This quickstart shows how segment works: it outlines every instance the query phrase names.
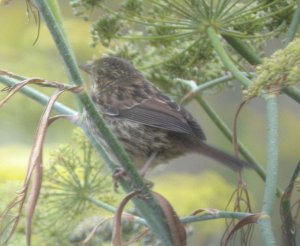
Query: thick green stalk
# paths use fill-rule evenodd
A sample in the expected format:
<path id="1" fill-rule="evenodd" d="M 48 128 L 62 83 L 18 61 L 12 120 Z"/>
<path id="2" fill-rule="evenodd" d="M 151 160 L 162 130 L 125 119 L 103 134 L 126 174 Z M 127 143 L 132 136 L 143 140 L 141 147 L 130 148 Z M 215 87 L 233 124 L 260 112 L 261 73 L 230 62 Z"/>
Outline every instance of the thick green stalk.
<path id="1" fill-rule="evenodd" d="M 268 119 L 267 126 L 268 124 L 267 133 L 267 168 L 266 170 L 267 174 L 264 195 L 263 207 L 262 211 L 268 214 L 271 215 L 273 209 L 276 193 L 276 189 L 278 173 L 278 155 L 279 149 L 278 151 L 279 142 L 278 137 L 279 139 L 278 128 L 278 113 L 277 96 L 273 94 L 265 96 L 267 107 L 267 121 Z"/>
<path id="2" fill-rule="evenodd" d="M 276 242 L 273 230 L 272 231 L 271 218 L 273 209 L 276 195 L 276 191 L 278 172 L 278 148 L 279 144 L 278 137 L 278 114 L 277 95 L 271 94 L 265 96 L 267 107 L 267 118 L 268 122 L 267 141 L 268 148 L 267 153 L 267 173 L 264 194 L 262 210 L 263 215 L 261 217 L 258 222 L 260 226 L 260 230 L 265 244 L 267 246 L 272 246 L 276 245 Z"/>
<path id="3" fill-rule="evenodd" d="M 257 223 L 259 224 L 260 230 L 264 243 L 265 246 L 275 246 L 277 245 L 274 233 L 272 228 L 271 219 L 269 215 L 267 214 L 262 214 Z"/>
<path id="4" fill-rule="evenodd" d="M 91 115 L 96 125 L 106 141 L 126 172 L 129 177 L 131 182 L 121 179 L 121 186 L 128 192 L 133 189 L 141 189 L 141 196 L 147 197 L 146 201 L 139 199 L 134 199 L 135 204 L 142 215 L 146 219 L 154 234 L 166 245 L 173 245 L 169 231 L 167 222 L 163 213 L 159 205 L 153 197 L 148 188 L 144 184 L 142 179 L 137 172 L 124 149 L 118 142 L 107 126 L 106 126 L 102 116 L 98 113 L 92 101 L 85 91 L 77 95 L 84 106 L 88 114 Z M 36 4 L 40 11 L 54 40 L 67 69 L 70 80 L 77 85 L 83 85 L 83 81 L 80 75 L 76 61 L 68 43 L 62 30 L 62 28 L 56 20 L 48 3 L 50 1 L 42 0 L 36 0 Z M 132 185 L 132 189 L 128 188 Z"/>

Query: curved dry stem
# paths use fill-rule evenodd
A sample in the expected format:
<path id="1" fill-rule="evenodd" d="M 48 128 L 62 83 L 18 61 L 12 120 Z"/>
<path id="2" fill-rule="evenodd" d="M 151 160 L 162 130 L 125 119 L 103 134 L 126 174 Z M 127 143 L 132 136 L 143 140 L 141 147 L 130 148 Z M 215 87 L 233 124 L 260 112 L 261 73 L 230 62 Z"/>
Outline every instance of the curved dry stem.
<path id="1" fill-rule="evenodd" d="M 237 133 L 237 126 L 238 116 L 239 116 L 242 109 L 246 104 L 249 100 L 245 100 L 241 102 L 235 114 L 233 127 L 233 131 L 232 140 L 234 149 L 234 153 L 237 158 L 239 157 L 239 147 Z"/>
<path id="2" fill-rule="evenodd" d="M 118 207 L 115 214 L 113 221 L 112 240 L 111 242 L 112 246 L 121 246 L 122 244 L 121 234 L 122 226 L 121 220 L 123 211 L 126 205 L 133 197 L 137 195 L 138 192 L 137 191 L 133 191 L 128 194 L 125 197 L 121 202 Z"/>
<path id="3" fill-rule="evenodd" d="M 1 217 L 2 222 L 8 214 L 14 207 L 18 206 L 17 214 L 13 220 L 9 223 L 12 223 L 12 227 L 6 240 L 7 241 L 9 240 L 16 229 L 18 224 L 29 189 L 30 184 L 32 181 L 32 185 L 28 200 L 28 204 L 26 214 L 26 244 L 29 245 L 31 244 L 31 234 L 32 220 L 39 196 L 42 183 L 42 160 L 43 146 L 49 121 L 51 111 L 57 99 L 65 90 L 69 90 L 74 92 L 78 92 L 78 86 L 65 88 L 60 84 L 56 84 L 59 89 L 51 96 L 43 113 L 40 120 L 36 133 L 30 156 L 27 170 L 23 186 L 17 197 L 9 204 L 4 212 Z M 17 92 L 26 85 L 30 83 L 36 83 L 40 84 L 45 82 L 44 80 L 35 78 L 33 79 L 28 79 L 21 82 L 12 87 L 9 94 L 0 102 L 0 106 L 2 106 Z M 51 83 L 54 87 L 55 84 Z M 35 175 L 33 177 L 34 171 Z"/>
<path id="4" fill-rule="evenodd" d="M 226 210 L 233 202 L 233 211 L 237 212 L 241 212 L 252 213 L 252 211 L 250 199 L 248 191 L 246 187 L 242 182 L 241 179 L 238 183 L 238 187 L 237 188 L 233 193 L 226 207 Z M 237 225 L 234 219 L 230 219 L 229 222 L 226 218 L 226 224 L 227 226 L 225 232 L 224 232 L 221 244 L 226 245 L 228 240 L 231 239 L 237 230 L 235 229 L 237 226 L 239 222 L 238 221 Z M 250 242 L 252 236 L 253 230 L 252 226 L 250 224 L 250 226 L 246 228 L 242 228 L 241 233 L 240 231 L 241 236 L 241 240 L 240 244 L 243 245 L 248 245 Z"/>
<path id="5" fill-rule="evenodd" d="M 186 245 L 186 238 L 187 238 L 185 229 L 178 216 L 175 211 L 171 205 L 163 196 L 156 192 L 152 192 L 152 193 L 155 198 L 159 203 L 166 217 L 168 223 L 172 238 L 173 245 L 176 246 L 182 246 Z"/>
<path id="6" fill-rule="evenodd" d="M 260 216 L 260 214 L 252 214 L 242 219 L 235 225 L 234 226 L 227 236 L 225 237 L 223 242 L 220 244 L 223 246 L 224 244 L 224 246 L 228 245 L 228 244 L 230 240 L 237 231 L 247 225 L 250 225 L 250 229 L 252 224 L 256 223 Z M 244 244 L 240 244 L 242 245 L 246 245 L 247 241 L 242 243 Z"/>

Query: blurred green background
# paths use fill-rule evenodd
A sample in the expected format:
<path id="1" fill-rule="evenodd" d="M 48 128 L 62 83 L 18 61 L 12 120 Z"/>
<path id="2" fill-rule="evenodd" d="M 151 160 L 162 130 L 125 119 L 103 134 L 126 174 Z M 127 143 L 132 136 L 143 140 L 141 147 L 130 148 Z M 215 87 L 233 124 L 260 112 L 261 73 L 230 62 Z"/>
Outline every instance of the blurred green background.
<path id="1" fill-rule="evenodd" d="M 33 18 L 26 15 L 26 6 L 24 1 L 13 1 L 8 5 L 0 5 L 0 69 L 29 77 L 39 77 L 66 83 L 68 82 L 62 61 L 46 28 L 42 21 L 39 37 L 37 43 L 33 45 L 38 33 L 38 28 Z M 191 155 L 175 161 L 171 164 L 158 167 L 149 175 L 149 179 L 155 182 L 155 189 L 165 195 L 171 202 L 180 215 L 187 215 L 198 208 L 209 208 L 224 209 L 231 194 L 235 189 L 236 178 L 233 172 L 207 159 L 195 155 Z M 22 95 L 16 95 L 0 111 L 0 209 L 4 206 L 5 202 L 14 196 L 15 186 L 10 187 L 11 181 L 22 181 L 24 176 L 33 138 L 43 107 L 39 105 Z M 300 156 L 300 120 L 299 105 L 283 94 L 279 97 L 280 113 L 280 168 L 279 185 L 285 187 Z M 266 142 L 265 105 L 260 99 L 254 99 L 243 109 L 239 119 L 238 136 L 261 163 L 265 165 Z M 104 48 L 98 45 L 95 49 L 89 46 L 91 40 L 89 32 L 90 23 L 73 16 L 67 1 L 59 1 L 62 7 L 67 32 L 79 64 L 103 54 Z M 205 97 L 228 125 L 232 126 L 234 115 L 242 97 L 241 91 L 233 86 L 232 88 L 225 88 L 223 92 L 217 94 L 207 93 Z M 200 122 L 210 143 L 232 152 L 232 147 L 197 104 L 191 103 L 187 107 Z M 200 241 L 205 245 L 217 245 L 224 229 L 224 223 L 219 221 L 197 223 L 197 230 L 190 245 L 198 245 Z M 45 166 L 50 152 L 63 143 L 68 143 L 74 127 L 70 123 L 63 121 L 54 124 L 48 131 L 45 149 Z M 244 176 L 252 198 L 254 211 L 260 211 L 263 190 L 263 183 L 252 170 L 246 170 Z M 59 100 L 75 109 L 76 103 L 73 95 L 65 93 Z M 266 52 L 271 53 L 278 48 L 283 46 L 280 40 L 273 40 L 267 44 Z M 20 237 L 14 245 L 24 245 L 24 238 Z M 47 94 L 51 94 L 51 89 L 37 88 Z M 5 92 L 1 92 L 1 98 L 5 97 Z M 0 89 L 6 87 L 0 84 Z M 277 226 L 278 233 L 281 228 Z M 278 212 L 273 215 L 278 217 Z"/>

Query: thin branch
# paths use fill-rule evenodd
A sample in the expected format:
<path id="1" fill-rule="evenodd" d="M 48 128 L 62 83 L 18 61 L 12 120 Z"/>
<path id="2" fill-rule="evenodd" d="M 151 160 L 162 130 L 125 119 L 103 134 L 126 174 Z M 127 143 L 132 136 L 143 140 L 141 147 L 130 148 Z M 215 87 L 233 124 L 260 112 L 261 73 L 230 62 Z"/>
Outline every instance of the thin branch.
<path id="1" fill-rule="evenodd" d="M 225 66 L 233 75 L 234 77 L 244 85 L 247 86 L 251 84 L 251 80 L 244 76 L 242 72 L 240 72 L 238 68 L 235 65 L 227 54 L 215 30 L 211 27 L 210 26 L 207 30 L 208 35 L 214 48 L 214 49 Z"/>
<path id="2" fill-rule="evenodd" d="M 263 215 L 261 217 L 258 222 L 260 226 L 260 230 L 265 244 L 267 246 L 271 246 L 276 245 L 276 241 L 274 233 L 272 228 L 271 221 L 271 215 L 274 207 L 274 203 L 276 194 L 276 189 L 278 173 L 278 148 L 279 144 L 278 139 L 278 116 L 277 95 L 271 94 L 266 96 L 265 97 L 267 108 L 268 132 L 267 143 L 268 147 L 267 154 L 267 173 L 262 210 Z"/>
<path id="3" fill-rule="evenodd" d="M 106 203 L 89 196 L 85 198 L 96 206 L 112 213 L 115 213 L 117 209 L 109 204 Z M 128 216 L 131 220 L 133 220 L 138 223 L 148 227 L 148 225 L 146 221 L 142 218 L 131 214 L 125 213 L 123 213 L 124 216 Z"/>
<path id="4" fill-rule="evenodd" d="M 230 212 L 228 211 L 216 210 L 215 209 L 211 212 L 206 212 L 205 214 L 188 216 L 182 217 L 180 219 L 181 222 L 185 224 L 193 223 L 202 221 L 218 219 L 230 218 L 237 219 L 239 220 L 254 214 L 255 213 L 237 212 Z M 87 197 L 87 198 L 90 202 L 96 206 L 106 210 L 115 214 L 116 208 L 108 204 L 98 200 L 92 197 Z M 146 222 L 143 218 L 129 214 L 128 215 L 128 216 L 133 218 L 135 222 L 145 226 L 148 226 Z M 211 210 L 206 210 L 209 211 Z"/>
<path id="5" fill-rule="evenodd" d="M 23 94 L 34 100 L 39 103 L 43 105 L 45 105 L 48 103 L 49 99 L 49 97 L 42 93 L 41 93 L 38 91 L 27 86 L 25 86 L 19 91 Z M 71 115 L 75 115 L 79 113 L 75 111 L 58 102 L 55 102 L 53 109 L 59 113 L 62 114 Z M 0 76 L 0 82 L 8 86 L 12 86 L 16 85 L 19 81 L 11 78 L 7 78 L 4 76 Z"/>
<path id="6" fill-rule="evenodd" d="M 221 131 L 230 142 L 232 142 L 232 138 L 233 134 L 229 127 L 228 127 L 215 111 L 201 96 L 198 96 L 194 98 L 196 99 L 196 100 L 202 107 L 211 119 L 215 124 Z M 248 161 L 253 164 L 253 167 L 257 174 L 258 174 L 264 181 L 266 176 L 265 171 L 255 158 L 244 145 L 244 144 L 239 141 L 238 140 L 238 144 L 241 155 Z"/>
<path id="7" fill-rule="evenodd" d="M 192 87 L 190 92 L 184 96 L 181 100 L 181 103 L 188 103 L 188 101 L 192 100 L 194 95 L 201 92 L 202 92 L 207 89 L 211 88 L 219 84 L 227 82 L 231 80 L 232 80 L 233 76 L 230 74 L 206 82 L 199 85 L 191 86 L 191 83 L 189 83 L 189 86 Z M 179 82 L 183 83 L 188 84 L 189 81 L 178 78 L 176 80 Z"/>
<path id="8" fill-rule="evenodd" d="M 236 212 L 232 212 L 217 210 L 216 210 L 212 213 L 208 213 L 200 215 L 190 216 L 183 217 L 181 218 L 181 222 L 186 224 L 191 223 L 209 220 L 219 219 L 228 218 L 238 219 L 242 219 L 251 215 L 253 215 L 253 213 Z"/>
<path id="9" fill-rule="evenodd" d="M 192 93 L 188 93 L 187 95 L 193 94 L 194 97 L 190 98 L 189 96 L 185 96 L 181 101 L 187 103 L 190 99 L 195 98 L 197 102 L 201 105 L 210 118 L 221 131 L 230 142 L 232 142 L 233 133 L 230 129 L 218 115 L 210 105 L 199 95 L 194 95 L 194 93 L 198 93 L 217 84 L 229 81 L 234 77 L 230 74 L 231 75 L 226 75 L 216 79 L 207 82 L 198 86 L 192 87 Z M 244 158 L 254 165 L 254 169 L 259 176 L 265 181 L 265 171 L 255 158 L 243 144 L 239 140 L 238 142 L 239 150 Z M 278 194 L 281 195 L 282 193 L 281 189 L 278 187 Z M 186 84 L 189 81 L 183 80 L 178 80 Z"/>

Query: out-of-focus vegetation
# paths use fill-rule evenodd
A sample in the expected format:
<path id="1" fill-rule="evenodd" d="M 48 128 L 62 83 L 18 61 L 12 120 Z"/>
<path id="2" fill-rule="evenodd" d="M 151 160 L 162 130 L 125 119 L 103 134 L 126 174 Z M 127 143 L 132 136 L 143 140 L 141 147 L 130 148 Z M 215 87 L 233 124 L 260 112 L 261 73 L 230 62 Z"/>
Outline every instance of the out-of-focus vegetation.
<path id="1" fill-rule="evenodd" d="M 73 16 L 68 1 L 60 1 L 65 19 L 64 23 L 71 43 L 79 62 L 84 62 L 103 53 L 116 54 L 131 60 L 154 82 L 178 100 L 188 89 L 178 83 L 174 85 L 173 80 L 178 77 L 196 80 L 199 84 L 222 75 L 223 65 L 216 57 L 204 31 L 205 22 L 199 23 L 195 14 L 191 20 L 176 16 L 176 11 L 159 0 L 150 8 L 149 2 L 143 6 L 142 1 L 125 1 L 121 7 L 119 1 L 106 2 L 109 9 L 121 11 L 115 13 L 95 8 L 106 1 L 71 1 L 72 6 L 83 19 Z M 32 18 L 27 20 L 25 2 L 12 1 L 6 6 L 0 6 L 0 22 L 1 26 L 0 45 L 0 68 L 26 76 L 42 77 L 51 80 L 67 82 L 65 71 L 56 49 L 46 27 L 42 23 L 37 43 L 33 46 L 38 30 Z M 182 160 L 173 167 L 168 165 L 167 170 L 184 170 L 184 173 L 166 173 L 151 178 L 155 183 L 155 189 L 164 195 L 172 204 L 180 215 L 186 215 L 200 207 L 224 209 L 235 186 L 234 175 L 229 171 L 210 163 L 203 165 L 206 161 L 195 159 L 183 166 Z M 22 95 L 16 95 L 0 112 L 0 209 L 2 210 L 21 184 L 28 158 L 29 148 L 42 108 Z M 80 222 L 95 215 L 108 216 L 108 213 L 90 205 L 86 208 L 80 207 L 73 213 L 70 207 L 58 208 L 68 203 L 59 199 L 55 200 L 45 185 L 35 223 L 38 230 L 34 229 L 33 245 L 68 245 L 68 240 Z M 296 162 L 299 158 L 300 120 L 296 105 L 287 98 L 282 97 L 280 109 L 281 113 L 280 123 L 281 137 L 281 173 L 279 183 L 285 186 Z M 291 8 L 283 12 L 279 10 L 294 1 L 279 1 L 275 7 L 258 13 L 260 17 L 276 11 L 279 13 L 268 20 L 249 25 L 257 16 L 253 13 L 243 17 L 248 24 L 234 25 L 246 34 L 244 38 L 252 48 L 259 49 L 262 53 L 267 40 L 285 32 L 291 17 Z M 239 124 L 239 136 L 261 162 L 265 162 L 264 151 L 264 110 L 259 102 L 255 101 L 243 110 Z M 241 99 L 240 89 L 230 82 L 206 93 L 206 97 L 224 120 L 231 124 L 238 104 Z M 52 126 L 47 135 L 48 144 L 46 150 L 46 182 L 57 184 L 59 180 L 51 179 L 51 175 L 57 176 L 50 171 L 54 154 L 49 158 L 49 150 L 57 149 L 59 143 L 69 141 L 73 127 L 69 123 L 63 122 Z M 216 245 L 220 240 L 224 227 L 223 221 L 200 223 L 194 227 L 194 235 L 192 239 L 195 245 Z M 230 146 L 204 113 L 196 105 L 191 106 L 202 125 L 211 143 L 231 150 Z M 255 205 L 260 204 L 262 182 L 251 172 L 247 172 L 245 179 L 252 194 L 252 205 L 255 211 Z M 56 222 L 43 225 L 49 206 L 58 214 L 66 211 L 65 216 L 53 217 Z M 22 223 L 10 245 L 24 245 L 24 226 Z M 240 67 L 248 66 L 229 45 L 226 47 Z M 75 109 L 76 103 L 73 96 L 65 94 L 60 100 Z M 191 25 L 195 33 L 180 37 L 186 24 Z M 95 197 L 113 185 L 108 182 L 107 187 L 96 186 Z M 173 13 L 174 20 L 165 19 L 163 25 L 156 25 L 158 20 Z M 268 38 L 250 39 L 256 33 L 269 34 Z M 165 24 L 170 21 L 181 21 L 181 27 Z M 79 166 L 80 172 L 75 174 L 81 179 L 85 167 Z M 170 36 L 160 43 L 159 35 Z M 218 172 L 202 172 L 207 167 Z M 60 149 L 55 153 L 71 154 Z M 76 191 L 71 200 L 76 204 Z M 141 41 L 146 32 L 149 38 Z M 49 89 L 41 89 L 45 93 L 49 93 Z M 126 39 L 130 34 L 136 38 Z M 228 31 L 224 23 L 224 34 Z M 148 23 L 145 27 L 138 22 Z M 107 201 L 117 205 L 111 199 Z M 122 195 L 115 195 L 119 200 Z M 58 187 L 52 186 L 53 191 Z M 62 225 L 66 226 L 62 232 Z"/>
<path id="2" fill-rule="evenodd" d="M 38 33 L 38 26 L 35 24 L 32 16 L 28 17 L 26 14 L 26 6 L 25 1 L 12 1 L 7 5 L 0 5 L 0 12 L 1 33 L 0 42 L 0 67 L 5 70 L 29 77 L 39 77 L 67 83 L 67 78 L 57 50 L 46 27 L 42 25 L 37 43 L 33 45 Z M 0 124 L 0 135 L 1 133 L 0 145 L 16 142 L 28 144 L 32 143 L 34 132 L 43 108 L 22 95 L 18 95 L 0 111 L 0 115 L 1 119 Z M 92 49 L 88 44 L 90 39 L 88 34 L 89 24 L 77 18 L 74 18 L 69 14 L 65 24 L 72 46 L 75 50 L 81 62 L 89 60 L 93 53 L 98 53 L 100 49 Z M 69 123 L 64 122 L 53 127 L 58 130 L 49 133 L 47 138 L 53 142 L 62 141 L 71 134 L 71 128 Z M 66 93 L 61 99 L 62 102 L 74 107 L 74 96 Z M 48 89 L 41 89 L 42 92 L 48 94 L 52 91 Z"/>
<path id="3" fill-rule="evenodd" d="M 76 15 L 89 19 L 89 13 L 96 10 L 102 12 L 93 23 L 91 31 L 94 45 L 101 44 L 111 49 L 111 53 L 128 59 L 141 68 L 151 81 L 154 81 L 174 96 L 180 98 L 186 91 L 179 86 L 174 86 L 174 80 L 179 77 L 188 80 L 194 80 L 199 84 L 206 82 L 222 75 L 224 66 L 215 54 L 206 30 L 208 26 L 213 26 L 221 35 L 240 38 L 255 50 L 261 49 L 267 39 L 277 36 L 281 33 L 285 33 L 290 22 L 295 1 L 275 1 L 268 4 L 264 1 L 257 1 L 247 0 L 242 3 L 227 1 L 172 1 L 156 0 L 152 1 L 126 0 L 113 4 L 108 1 L 100 1 L 70 0 L 71 4 Z M 241 69 L 247 64 L 238 53 L 233 51 L 231 55 Z M 224 46 L 232 51 L 232 47 L 225 42 Z"/>
<path id="4" fill-rule="evenodd" d="M 121 193 L 112 194 L 113 185 L 110 174 L 99 161 L 92 148 L 81 131 L 76 130 L 68 144 L 62 145 L 55 150 L 50 152 L 49 160 L 45 165 L 43 186 L 39 204 L 35 218 L 33 235 L 34 245 L 66 245 L 84 240 L 101 221 L 110 218 L 98 230 L 89 245 L 96 245 L 110 241 L 112 215 L 89 201 L 89 197 L 105 202 L 113 206 L 117 206 L 118 202 L 125 194 Z M 199 175 L 187 174 L 172 174 L 154 177 L 155 188 L 169 200 L 179 214 L 186 215 L 199 208 L 222 208 L 230 196 L 234 187 L 218 174 L 210 172 L 205 172 Z M 0 185 L 0 197 L 5 198 L 0 200 L 0 207 L 2 211 L 21 185 L 20 177 L 16 175 L 6 178 Z M 194 228 L 206 235 L 205 239 L 196 235 L 192 239 L 197 242 L 203 242 L 214 239 L 216 243 L 220 238 L 215 236 L 217 232 L 221 236 L 224 229 L 224 222 L 213 222 L 214 228 L 198 226 Z M 125 235 L 132 236 L 143 229 L 139 226 L 127 221 L 123 226 Z M 25 229 L 22 222 L 10 245 L 20 245 L 23 240 L 22 236 Z M 152 238 L 146 237 L 147 245 L 152 245 Z M 179 177 L 182 184 L 178 186 Z M 3 172 L 7 173 L 8 169 Z"/>

